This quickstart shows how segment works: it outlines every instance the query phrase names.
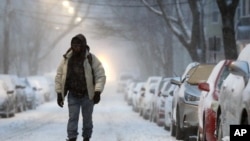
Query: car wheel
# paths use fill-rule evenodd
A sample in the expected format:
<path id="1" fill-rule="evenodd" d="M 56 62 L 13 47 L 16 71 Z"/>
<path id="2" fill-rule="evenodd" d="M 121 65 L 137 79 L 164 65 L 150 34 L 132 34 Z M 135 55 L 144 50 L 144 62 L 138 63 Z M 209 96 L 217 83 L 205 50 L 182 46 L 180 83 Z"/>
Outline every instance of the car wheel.
<path id="1" fill-rule="evenodd" d="M 221 118 L 222 118 L 220 114 L 217 122 L 217 141 L 222 141 L 223 134 L 222 127 L 222 123 Z"/>
<path id="2" fill-rule="evenodd" d="M 202 139 L 201 135 L 202 136 L 199 129 L 197 131 L 197 141 L 201 141 L 201 137 Z"/>
<path id="3" fill-rule="evenodd" d="M 170 128 L 170 132 L 171 136 L 173 136 L 174 137 L 176 133 L 176 127 L 172 121 Z"/>
<path id="4" fill-rule="evenodd" d="M 142 116 L 142 111 L 143 110 L 139 109 L 139 115 Z"/>
<path id="5" fill-rule="evenodd" d="M 201 141 L 207 141 L 206 138 L 206 129 L 205 125 L 206 121 L 204 119 L 203 122 L 203 129 Z"/>
<path id="6" fill-rule="evenodd" d="M 148 113 L 147 112 L 143 110 L 142 114 L 144 119 L 147 120 L 149 119 Z"/>
<path id="7" fill-rule="evenodd" d="M 168 131 L 170 131 L 170 127 L 164 124 L 164 129 Z"/>
<path id="8" fill-rule="evenodd" d="M 248 116 L 246 112 L 243 112 L 242 116 L 241 117 L 241 124 L 244 125 L 248 125 L 249 124 L 248 121 Z"/>
<path id="9" fill-rule="evenodd" d="M 179 110 L 177 108 L 177 112 L 176 121 L 177 119 L 176 124 L 176 139 L 179 140 L 183 140 L 184 138 L 184 133 L 180 126 L 180 124 L 181 120 L 180 122 Z"/>

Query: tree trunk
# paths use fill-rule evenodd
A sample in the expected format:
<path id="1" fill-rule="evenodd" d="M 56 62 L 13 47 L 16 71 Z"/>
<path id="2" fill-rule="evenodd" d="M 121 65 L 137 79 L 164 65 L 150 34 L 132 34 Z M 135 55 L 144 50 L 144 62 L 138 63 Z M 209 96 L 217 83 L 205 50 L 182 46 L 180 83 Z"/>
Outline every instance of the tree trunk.
<path id="1" fill-rule="evenodd" d="M 235 12 L 239 2 L 239 0 L 231 0 L 233 1 L 229 4 L 227 4 L 227 0 L 217 0 L 217 2 L 221 15 L 222 21 L 222 25 L 223 39 L 224 49 L 225 59 L 237 59 L 238 54 L 237 49 L 235 35 L 234 24 L 234 20 Z"/>

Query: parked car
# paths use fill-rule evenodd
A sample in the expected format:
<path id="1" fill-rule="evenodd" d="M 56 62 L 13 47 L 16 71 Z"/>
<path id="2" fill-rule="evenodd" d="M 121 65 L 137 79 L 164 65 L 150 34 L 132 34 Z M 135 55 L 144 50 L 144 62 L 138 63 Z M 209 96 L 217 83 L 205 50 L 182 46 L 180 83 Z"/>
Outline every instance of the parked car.
<path id="1" fill-rule="evenodd" d="M 178 107 L 174 105 L 176 105 L 176 101 L 175 103 L 176 99 L 174 102 L 174 98 L 172 101 L 171 116 L 171 121 L 170 132 L 171 136 L 176 136 L 176 112 L 175 114 L 176 109 L 174 108 Z M 188 76 L 188 73 L 190 70 L 191 69 L 199 64 L 198 62 L 192 62 L 190 63 L 186 66 L 186 67 L 184 71 L 180 77 L 180 82 L 184 82 Z M 177 95 L 178 90 L 179 92 L 180 87 L 176 87 L 173 94 L 174 96 Z M 178 138 L 180 138 L 179 136 Z"/>
<path id="2" fill-rule="evenodd" d="M 145 96 L 145 92 L 146 88 L 145 89 L 146 82 L 141 88 L 140 92 L 141 90 L 141 92 L 139 96 L 138 110 L 140 116 L 144 116 L 142 115 L 143 113 L 142 114 L 143 108 L 143 101 Z"/>
<path id="3" fill-rule="evenodd" d="M 128 101 L 128 97 L 129 85 L 132 83 L 134 83 L 134 80 L 133 82 L 130 78 L 129 80 L 126 80 L 123 84 L 123 89 L 122 94 L 123 92 L 125 101 Z"/>
<path id="4" fill-rule="evenodd" d="M 137 76 L 134 76 L 136 75 L 130 72 L 123 72 L 120 74 L 119 75 L 117 87 L 117 92 L 120 93 L 124 93 L 127 86 L 128 85 L 126 85 L 128 81 L 134 81 L 138 79 Z"/>
<path id="5" fill-rule="evenodd" d="M 12 92 L 12 94 L 15 100 L 15 112 L 18 112 L 18 107 L 20 106 L 18 106 L 20 102 L 19 103 L 20 95 L 17 96 L 16 91 L 16 85 L 13 79 L 7 74 L 0 74 L 0 80 L 4 81 L 6 83 L 7 87 L 7 91 Z"/>
<path id="6" fill-rule="evenodd" d="M 250 44 L 248 44 L 240 53 L 237 59 L 237 60 L 232 62 L 229 67 L 230 73 L 226 79 L 224 81 L 221 88 L 217 113 L 217 119 L 216 128 L 217 128 L 216 132 L 218 139 L 216 140 L 220 141 L 225 137 L 229 136 L 230 130 L 229 132 L 230 126 L 231 125 L 249 125 L 250 123 L 250 89 L 250 85 L 249 81 L 250 77 L 250 54 L 249 56 L 250 48 Z"/>
<path id="7" fill-rule="evenodd" d="M 152 120 L 153 108 L 153 101 L 155 90 L 156 92 L 158 88 L 159 90 L 159 84 L 160 84 L 162 79 L 164 78 L 160 76 L 152 76 L 148 78 L 146 83 L 145 86 L 145 92 L 142 103 L 142 115 L 144 119 L 148 119 Z"/>
<path id="8" fill-rule="evenodd" d="M 164 98 L 161 105 L 163 105 L 160 108 L 164 113 L 163 125 L 166 130 L 169 130 L 171 125 L 172 110 L 172 106 L 173 96 L 174 92 L 177 87 L 176 85 L 171 84 L 171 81 L 170 84 L 169 82 L 170 86 L 168 89 L 162 88 L 161 93 L 161 94 Z M 180 80 L 180 77 L 176 77 L 173 79 Z M 162 107 L 163 106 L 165 107 Z"/>
<path id="9" fill-rule="evenodd" d="M 132 102 L 133 98 L 132 100 L 133 96 L 134 91 L 133 93 L 136 83 L 137 82 L 133 82 L 129 83 L 129 84 L 126 91 L 127 99 L 127 101 L 128 105 L 132 105 Z"/>
<path id="10" fill-rule="evenodd" d="M 169 82 L 170 80 L 170 78 L 162 78 L 162 79 L 157 85 L 156 83 L 156 87 L 154 91 L 153 92 L 152 103 L 152 108 L 150 120 L 157 123 L 157 118 L 159 115 L 159 111 L 158 107 L 159 109 L 158 102 L 159 104 L 158 100 L 160 96 L 160 91 L 164 83 L 167 81 Z M 160 119 L 158 119 L 159 125 L 163 125 L 163 121 L 162 123 L 163 120 L 160 121 Z M 161 118 L 162 120 L 162 117 Z"/>
<path id="11" fill-rule="evenodd" d="M 172 83 L 178 86 L 179 88 L 174 96 L 173 103 L 173 112 L 172 112 L 176 117 L 176 121 L 174 121 L 174 123 L 176 127 L 176 139 L 179 140 L 189 140 L 190 135 L 195 135 L 197 134 L 198 124 L 198 103 L 200 99 L 200 96 L 201 92 L 198 88 L 198 83 L 205 82 L 206 82 L 211 72 L 215 65 L 211 64 L 199 64 L 189 70 L 184 81 L 183 82 L 172 79 Z"/>
<path id="12" fill-rule="evenodd" d="M 132 103 L 132 105 L 133 111 L 138 112 L 139 112 L 139 108 L 140 98 L 142 94 L 143 90 L 142 92 L 143 89 L 142 88 L 145 84 L 145 82 L 137 82 L 136 85 L 133 90 Z"/>
<path id="13" fill-rule="evenodd" d="M 216 125 L 216 112 L 217 110 L 215 105 L 218 105 L 218 100 L 222 83 L 229 73 L 229 65 L 231 64 L 232 60 L 221 60 L 221 61 L 217 63 L 210 75 L 207 81 L 208 82 L 203 82 L 199 84 L 199 89 L 202 90 L 198 108 L 198 114 L 199 128 L 197 136 L 198 137 L 198 141 L 216 141 L 216 137 L 214 133 L 215 133 L 216 128 L 215 123 Z"/>
<path id="14" fill-rule="evenodd" d="M 38 105 L 36 101 L 36 94 L 35 87 L 34 89 L 31 85 L 27 80 L 27 78 L 21 78 L 21 80 L 24 84 L 25 85 L 24 92 L 26 96 L 26 104 L 28 109 L 35 109 L 37 106 Z"/>
<path id="15" fill-rule="evenodd" d="M 27 110 L 26 96 L 25 93 L 24 88 L 25 90 L 25 85 L 17 75 L 6 75 L 4 76 L 8 78 L 9 76 L 11 80 L 12 79 L 15 85 L 16 95 L 16 108 L 17 112 L 22 112 L 26 110 Z"/>
<path id="16" fill-rule="evenodd" d="M 162 126 L 164 125 L 165 109 L 165 98 L 168 97 L 168 94 L 166 94 L 166 90 L 167 92 L 168 90 L 171 86 L 171 82 L 170 81 L 171 77 L 167 78 L 165 78 L 165 82 L 164 80 L 162 84 L 159 88 L 159 89 L 158 93 L 155 93 L 155 97 L 157 97 L 153 100 L 155 101 L 154 104 L 155 102 L 154 106 L 155 105 L 153 110 L 154 110 L 153 114 L 154 112 L 155 121 L 157 125 Z"/>
<path id="17" fill-rule="evenodd" d="M 40 83 L 35 79 L 33 79 L 29 77 L 27 77 L 27 83 L 29 83 L 34 91 L 35 91 L 35 95 L 36 101 L 35 99 L 36 103 L 36 106 L 38 106 L 44 103 L 45 103 L 45 94 L 42 89 L 43 89 Z"/>
<path id="18" fill-rule="evenodd" d="M 8 90 L 8 87 L 6 83 L 2 80 L 0 80 L 0 116 L 3 117 L 13 117 L 15 115 L 16 109 L 15 102 L 16 100 L 14 95 L 14 91 L 12 91 Z"/>
<path id="19" fill-rule="evenodd" d="M 43 76 L 29 76 L 28 78 L 27 76 L 29 82 L 33 83 L 34 87 L 37 88 L 38 92 L 39 90 L 40 92 L 41 93 L 43 97 L 43 101 L 46 102 L 50 101 L 52 96 L 51 97 L 52 92 L 50 91 L 53 91 L 49 88 L 51 88 L 47 79 Z"/>

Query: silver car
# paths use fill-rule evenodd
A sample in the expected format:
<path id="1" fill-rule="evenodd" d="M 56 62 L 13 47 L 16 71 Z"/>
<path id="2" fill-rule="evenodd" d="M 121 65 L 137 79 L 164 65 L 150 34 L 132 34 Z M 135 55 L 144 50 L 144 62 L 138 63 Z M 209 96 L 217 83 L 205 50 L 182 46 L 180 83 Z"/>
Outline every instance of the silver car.
<path id="1" fill-rule="evenodd" d="M 198 104 L 200 97 L 201 92 L 198 88 L 198 83 L 206 81 L 215 65 L 213 64 L 198 64 L 190 69 L 187 73 L 185 77 L 184 76 L 183 81 L 177 81 L 173 79 L 172 80 L 171 82 L 179 87 L 175 92 L 174 96 L 173 101 L 172 113 L 175 118 L 173 118 L 172 123 L 172 128 L 171 134 L 175 134 L 177 140 L 180 140 L 187 139 L 192 135 L 196 135 L 198 130 Z"/>

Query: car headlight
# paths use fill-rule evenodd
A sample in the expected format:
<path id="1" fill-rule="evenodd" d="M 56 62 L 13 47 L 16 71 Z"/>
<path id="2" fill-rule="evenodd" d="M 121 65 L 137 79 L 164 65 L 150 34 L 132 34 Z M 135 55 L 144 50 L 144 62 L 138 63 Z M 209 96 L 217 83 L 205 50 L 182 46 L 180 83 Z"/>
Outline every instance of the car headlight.
<path id="1" fill-rule="evenodd" d="M 199 97 L 185 93 L 185 100 L 188 101 L 192 102 L 193 101 L 199 101 L 200 99 L 200 97 Z"/>

